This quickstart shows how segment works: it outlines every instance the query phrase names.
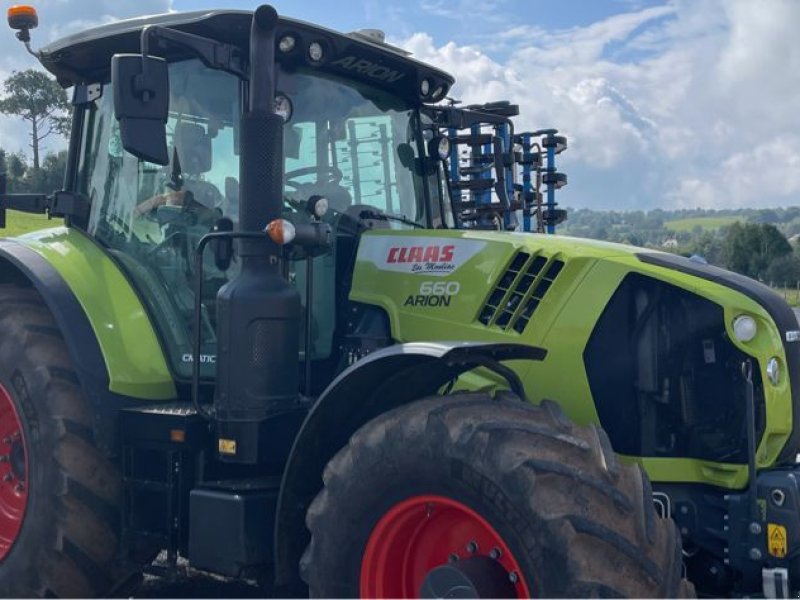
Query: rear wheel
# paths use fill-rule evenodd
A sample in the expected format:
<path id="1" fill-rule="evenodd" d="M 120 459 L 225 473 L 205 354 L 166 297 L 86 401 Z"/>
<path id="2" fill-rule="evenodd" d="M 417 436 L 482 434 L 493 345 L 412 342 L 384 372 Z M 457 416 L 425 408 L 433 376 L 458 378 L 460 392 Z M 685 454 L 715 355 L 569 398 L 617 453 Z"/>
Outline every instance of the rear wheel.
<path id="1" fill-rule="evenodd" d="M 22 423 L 16 407 L 7 390 L 0 384 L 0 562 L 6 557 L 18 535 L 24 518 L 27 501 L 27 461 Z"/>
<path id="2" fill-rule="evenodd" d="M 682 580 L 680 546 L 674 523 L 655 516 L 648 482 L 639 468 L 619 465 L 604 433 L 598 427 L 574 427 L 553 402 L 538 408 L 508 397 L 495 400 L 485 394 L 457 394 L 418 401 L 383 415 L 364 425 L 330 462 L 323 476 L 325 487 L 310 506 L 306 521 L 313 537 L 300 566 L 313 597 L 594 597 L 598 596 L 675 597 L 691 593 L 691 587 Z"/>
<path id="3" fill-rule="evenodd" d="M 32 290 L 11 285 L 0 285 L 0 597 L 56 596 L 96 596 L 108 594 L 126 575 L 116 563 L 120 517 L 120 476 L 115 466 L 104 457 L 94 444 L 92 414 L 78 381 L 57 325 L 37 294 Z"/>

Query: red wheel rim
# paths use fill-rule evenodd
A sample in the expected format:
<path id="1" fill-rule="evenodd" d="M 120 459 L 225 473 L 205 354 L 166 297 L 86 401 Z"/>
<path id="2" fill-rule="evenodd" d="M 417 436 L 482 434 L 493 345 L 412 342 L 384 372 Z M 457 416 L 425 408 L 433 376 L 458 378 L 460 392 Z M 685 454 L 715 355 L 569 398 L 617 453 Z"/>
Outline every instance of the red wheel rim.
<path id="1" fill-rule="evenodd" d="M 0 384 L 0 562 L 6 557 L 18 536 L 24 517 L 28 495 L 27 472 L 27 455 L 21 420 L 12 399 L 4 387 Z"/>
<path id="2" fill-rule="evenodd" d="M 530 589 L 522 575 L 519 564 L 502 538 L 490 524 L 476 512 L 460 502 L 441 496 L 423 495 L 410 498 L 395 505 L 381 517 L 369 537 L 362 560 L 360 578 L 360 597 L 365 598 L 416 598 L 426 577 L 433 569 L 456 561 L 477 557 L 488 557 L 500 564 L 506 573 L 518 598 L 530 598 Z"/>

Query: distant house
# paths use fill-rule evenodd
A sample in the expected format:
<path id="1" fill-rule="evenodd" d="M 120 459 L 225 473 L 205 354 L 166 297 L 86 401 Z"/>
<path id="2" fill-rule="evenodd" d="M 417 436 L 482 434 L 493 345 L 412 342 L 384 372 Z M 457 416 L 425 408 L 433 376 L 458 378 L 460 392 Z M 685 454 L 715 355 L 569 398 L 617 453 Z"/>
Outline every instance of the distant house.
<path id="1" fill-rule="evenodd" d="M 665 240 L 662 244 L 662 247 L 665 248 L 670 249 L 674 249 L 678 247 L 678 243 L 677 239 L 673 238 Z"/>

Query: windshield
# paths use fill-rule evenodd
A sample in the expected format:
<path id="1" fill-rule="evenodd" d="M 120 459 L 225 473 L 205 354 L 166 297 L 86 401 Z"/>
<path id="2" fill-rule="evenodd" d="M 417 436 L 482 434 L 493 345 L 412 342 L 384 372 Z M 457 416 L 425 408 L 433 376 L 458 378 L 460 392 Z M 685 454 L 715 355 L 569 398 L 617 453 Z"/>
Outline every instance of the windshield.
<path id="1" fill-rule="evenodd" d="M 244 86 L 236 76 L 206 67 L 196 59 L 169 64 L 170 98 L 166 137 L 171 161 L 164 167 L 137 159 L 122 149 L 110 85 L 104 86 L 102 96 L 86 108 L 77 189 L 92 201 L 87 231 L 107 247 L 135 286 L 154 319 L 176 375 L 191 376 L 191 344 L 194 297 L 194 251 L 200 238 L 211 230 L 220 219 L 229 218 L 238 227 L 239 177 L 239 129 Z M 296 221 L 308 218 L 304 202 L 317 193 L 328 198 L 331 209 L 325 218 L 335 228 L 344 215 L 359 218 L 364 211 L 386 215 L 382 226 L 394 228 L 429 226 L 437 220 L 426 212 L 427 178 L 420 174 L 424 172 L 417 111 L 388 94 L 364 85 L 301 71 L 279 74 L 278 91 L 293 109 L 285 124 L 284 216 Z M 314 317 L 311 352 L 314 359 L 325 360 L 331 355 L 336 321 L 335 247 L 328 255 L 314 258 L 315 295 L 312 300 Z M 216 292 L 239 271 L 236 259 L 228 270 L 219 270 L 209 250 L 204 258 L 201 327 L 201 375 L 214 376 L 216 344 Z M 300 292 L 305 307 L 305 261 L 291 261 L 284 270 Z"/>
<path id="2" fill-rule="evenodd" d="M 278 97 L 288 99 L 291 113 L 286 125 L 284 140 L 285 168 L 285 192 L 288 203 L 298 205 L 314 193 L 327 197 L 331 208 L 339 212 L 356 212 L 362 207 L 371 207 L 391 216 L 399 217 L 392 222 L 405 227 L 399 219 L 428 226 L 425 191 L 419 167 L 424 161 L 420 160 L 419 127 L 416 111 L 387 93 L 365 85 L 301 71 L 289 74 L 281 73 L 278 85 Z"/>

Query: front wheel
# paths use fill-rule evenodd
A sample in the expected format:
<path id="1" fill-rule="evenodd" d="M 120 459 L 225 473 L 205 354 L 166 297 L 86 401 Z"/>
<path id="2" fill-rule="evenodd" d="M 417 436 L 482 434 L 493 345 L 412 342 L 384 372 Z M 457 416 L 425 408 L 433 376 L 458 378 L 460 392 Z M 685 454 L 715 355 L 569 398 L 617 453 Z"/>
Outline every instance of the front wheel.
<path id="1" fill-rule="evenodd" d="M 603 432 L 597 427 L 576 427 L 553 402 L 536 407 L 511 398 L 493 399 L 486 394 L 459 394 L 418 401 L 380 416 L 363 426 L 330 462 L 323 476 L 325 487 L 310 506 L 306 520 L 312 536 L 300 569 L 314 597 L 625 597 L 676 597 L 691 593 L 691 587 L 681 580 L 680 544 L 673 522 L 655 516 L 647 480 L 640 468 L 620 466 Z"/>

